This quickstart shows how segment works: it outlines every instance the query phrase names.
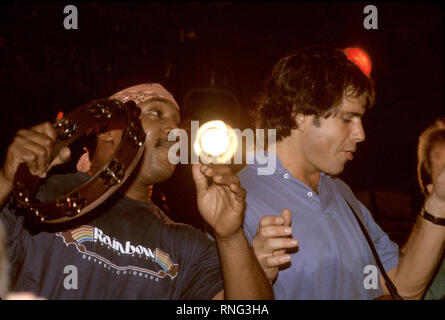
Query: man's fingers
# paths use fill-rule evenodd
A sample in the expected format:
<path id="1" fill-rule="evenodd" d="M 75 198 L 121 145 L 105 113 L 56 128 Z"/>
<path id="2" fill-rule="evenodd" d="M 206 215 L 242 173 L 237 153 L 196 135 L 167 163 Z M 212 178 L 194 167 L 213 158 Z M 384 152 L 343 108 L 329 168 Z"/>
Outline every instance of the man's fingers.
<path id="1" fill-rule="evenodd" d="M 46 122 L 28 129 L 23 129 L 18 131 L 14 142 L 21 147 L 23 153 L 26 154 L 27 150 L 35 154 L 35 160 L 27 154 L 27 160 L 24 159 L 33 174 L 39 175 L 41 177 L 45 177 L 51 157 L 53 144 L 56 139 L 56 132 L 52 125 L 48 122 Z M 35 164 L 30 162 L 31 161 L 35 162 Z M 35 165 L 37 169 L 33 168 Z"/>
<path id="2" fill-rule="evenodd" d="M 38 175 L 40 174 L 39 169 L 37 163 L 37 157 L 35 153 L 29 150 L 25 149 L 23 149 L 21 153 L 23 162 L 28 166 L 29 172 L 33 175 Z"/>
<path id="3" fill-rule="evenodd" d="M 2 172 L 5 178 L 10 181 L 13 181 L 16 172 L 21 163 L 25 163 L 28 167 L 31 174 L 41 177 L 45 177 L 51 158 L 53 145 L 56 140 L 57 136 L 55 129 L 48 121 L 28 129 L 22 129 L 17 132 L 8 149 L 6 156 L 5 162 L 2 168 Z"/>
<path id="4" fill-rule="evenodd" d="M 201 165 L 201 171 L 205 176 L 209 178 L 213 178 L 213 180 L 216 184 L 227 185 L 235 184 L 239 185 L 240 181 L 238 177 L 232 172 L 231 168 L 227 165 L 217 164 L 218 165 L 213 164 Z"/>
<path id="5" fill-rule="evenodd" d="M 257 230 L 257 234 L 264 238 L 283 237 L 288 236 L 292 234 L 292 228 L 288 226 L 264 226 L 266 227 L 261 227 Z"/>
<path id="6" fill-rule="evenodd" d="M 197 184 L 197 190 L 198 188 L 198 183 L 200 188 L 203 190 L 207 190 L 208 186 L 208 178 L 212 179 L 215 185 L 225 186 L 229 188 L 233 195 L 231 197 L 235 198 L 239 202 L 243 202 L 246 196 L 246 190 L 240 186 L 240 181 L 238 177 L 232 173 L 232 171 L 230 167 L 226 165 L 216 164 L 209 164 L 205 165 L 201 164 L 193 168 L 194 177 Z"/>
<path id="7" fill-rule="evenodd" d="M 273 251 L 277 250 L 286 249 L 296 248 L 298 245 L 298 241 L 297 239 L 289 238 L 269 238 L 262 241 L 262 246 L 265 250 L 270 252 Z M 259 244 L 256 240 L 255 242 L 254 244 L 256 248 Z"/>
<path id="8" fill-rule="evenodd" d="M 52 167 L 62 164 L 70 160 L 71 154 L 71 152 L 69 148 L 67 147 L 65 147 L 61 149 L 58 154 L 53 160 L 47 169 L 47 172 L 51 170 Z"/>
<path id="9" fill-rule="evenodd" d="M 55 142 L 57 138 L 57 134 L 55 129 L 53 125 L 52 124 L 48 122 L 45 122 L 31 128 L 30 130 L 32 130 L 40 133 L 48 137 L 52 140 L 53 144 Z"/>
<path id="10" fill-rule="evenodd" d="M 286 226 L 290 226 L 291 224 L 291 214 L 290 210 L 286 208 L 282 211 L 281 216 L 282 217 L 284 221 L 284 225 Z"/>
<path id="11" fill-rule="evenodd" d="M 35 161 L 38 173 L 38 175 L 42 177 L 46 174 L 46 170 L 48 166 L 50 159 L 50 148 L 45 147 L 40 144 L 38 144 L 33 141 L 29 141 L 27 145 L 26 144 L 26 149 L 27 149 L 32 152 L 35 156 L 33 160 Z"/>
<path id="12" fill-rule="evenodd" d="M 260 219 L 259 224 L 260 227 L 265 226 L 277 226 L 284 225 L 284 220 L 281 216 L 277 216 L 269 215 L 268 216 L 264 216 Z"/>
<path id="13" fill-rule="evenodd" d="M 220 175 L 222 176 L 229 175 L 233 175 L 232 171 L 230 167 L 230 166 L 222 164 L 208 164 L 204 166 L 203 167 L 204 172 L 208 177 L 212 177 Z"/>
<path id="14" fill-rule="evenodd" d="M 239 178 L 235 175 L 231 174 L 232 175 L 219 175 L 213 176 L 213 180 L 216 184 L 225 185 L 229 186 L 233 184 L 238 185 L 240 184 Z"/>
<path id="15" fill-rule="evenodd" d="M 263 259 L 263 262 L 264 266 L 269 267 L 277 267 L 279 266 L 287 263 L 290 262 L 291 258 L 290 254 L 282 254 L 282 255 L 267 257 Z"/>
<path id="16" fill-rule="evenodd" d="M 32 175 L 40 175 L 44 174 L 49 160 L 48 150 L 44 147 L 38 144 L 31 140 L 25 140 L 22 136 L 17 136 L 14 140 L 14 146 L 11 146 L 10 150 L 13 154 L 11 157 L 15 159 L 14 162 L 18 164 L 22 162 L 26 163 Z"/>
<path id="17" fill-rule="evenodd" d="M 199 164 L 193 164 L 192 167 L 192 172 L 196 187 L 198 196 L 203 192 L 205 192 L 208 188 L 208 182 L 206 177 L 202 171 L 202 167 L 205 165 Z"/>
<path id="18" fill-rule="evenodd" d="M 259 227 L 276 226 L 290 226 L 291 222 L 291 213 L 289 209 L 284 209 L 281 214 L 280 216 L 270 215 L 264 216 L 260 219 L 259 223 Z"/>
<path id="19" fill-rule="evenodd" d="M 234 184 L 230 184 L 229 187 L 230 191 L 235 195 L 237 199 L 242 200 L 243 200 L 246 198 L 247 194 L 246 190 L 242 187 L 240 185 Z"/>

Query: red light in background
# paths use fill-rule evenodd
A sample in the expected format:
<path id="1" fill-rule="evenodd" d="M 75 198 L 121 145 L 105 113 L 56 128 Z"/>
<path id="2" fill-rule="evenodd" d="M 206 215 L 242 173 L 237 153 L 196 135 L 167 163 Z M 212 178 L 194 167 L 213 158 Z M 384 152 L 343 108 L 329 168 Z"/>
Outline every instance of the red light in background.
<path id="1" fill-rule="evenodd" d="M 349 48 L 351 47 L 344 49 L 344 53 L 350 61 L 351 61 L 358 66 L 361 70 L 368 78 L 370 77 L 371 69 L 371 61 L 368 55 L 362 50 L 358 48 Z"/>
<path id="2" fill-rule="evenodd" d="M 57 115 L 56 120 L 59 120 L 63 118 L 63 112 L 59 112 Z"/>

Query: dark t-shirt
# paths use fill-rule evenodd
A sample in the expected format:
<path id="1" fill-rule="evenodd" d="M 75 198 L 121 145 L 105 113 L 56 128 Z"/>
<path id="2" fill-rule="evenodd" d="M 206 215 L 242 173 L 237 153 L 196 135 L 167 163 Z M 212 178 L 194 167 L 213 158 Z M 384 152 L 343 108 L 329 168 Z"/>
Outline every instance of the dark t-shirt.
<path id="1" fill-rule="evenodd" d="M 223 288 L 219 260 L 215 243 L 200 231 L 188 225 L 173 223 L 157 206 L 136 201 L 116 193 L 103 204 L 57 232 L 45 230 L 35 234 L 25 227 L 23 217 L 13 214 L 8 208 L 4 208 L 0 216 L 9 234 L 10 273 L 11 291 L 31 291 L 39 296 L 51 299 L 210 299 Z M 43 201 L 67 193 L 88 178 L 84 173 L 76 173 L 51 178 L 40 190 L 38 196 Z"/>

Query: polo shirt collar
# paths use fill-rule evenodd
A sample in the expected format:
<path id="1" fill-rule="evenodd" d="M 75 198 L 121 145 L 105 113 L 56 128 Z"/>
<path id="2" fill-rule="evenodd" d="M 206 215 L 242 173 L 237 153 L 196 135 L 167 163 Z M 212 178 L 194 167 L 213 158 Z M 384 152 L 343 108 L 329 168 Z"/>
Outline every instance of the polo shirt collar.
<path id="1" fill-rule="evenodd" d="M 247 154 L 247 160 L 255 169 L 262 168 L 262 170 L 270 175 L 281 175 L 287 171 L 283 166 L 281 161 L 277 154 L 273 152 L 269 153 L 265 152 L 251 152 Z M 268 163 L 266 162 L 273 157 L 275 157 L 275 168 L 268 168 Z"/>
<path id="2" fill-rule="evenodd" d="M 295 178 L 284 168 L 281 160 L 277 154 L 272 152 L 269 154 L 266 152 L 251 152 L 247 154 L 248 163 L 252 163 L 253 168 L 262 168 L 262 170 L 268 170 L 271 175 L 282 177 L 286 173 L 288 174 L 299 183 L 309 189 L 311 189 L 299 180 Z M 331 180 L 331 176 L 320 171 L 319 187 L 318 185 L 319 192 L 329 196 L 332 194 L 332 189 L 330 185 Z M 275 168 L 267 168 L 267 161 L 275 155 Z"/>

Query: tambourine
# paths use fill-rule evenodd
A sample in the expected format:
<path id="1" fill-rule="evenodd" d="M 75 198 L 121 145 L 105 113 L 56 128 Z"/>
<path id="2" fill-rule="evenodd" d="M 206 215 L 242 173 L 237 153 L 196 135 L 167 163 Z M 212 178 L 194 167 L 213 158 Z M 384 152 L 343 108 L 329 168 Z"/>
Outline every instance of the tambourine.
<path id="1" fill-rule="evenodd" d="M 136 166 L 142 156 L 146 134 L 141 125 L 139 118 L 140 110 L 132 100 L 124 103 L 114 99 L 104 99 L 91 102 L 79 107 L 57 121 L 53 124 L 57 133 L 57 139 L 53 146 L 52 159 L 54 159 L 62 148 L 68 146 L 83 135 L 97 128 L 100 130 L 115 122 L 123 129 L 121 141 L 105 165 L 79 187 L 53 201 L 41 202 L 35 198 L 39 185 L 40 178 L 31 174 L 26 164 L 22 163 L 17 170 L 14 183 L 13 197 L 17 207 L 23 209 L 28 218 L 35 222 L 50 223 L 60 223 L 72 220 L 94 209 L 115 192 L 125 181 Z"/>

